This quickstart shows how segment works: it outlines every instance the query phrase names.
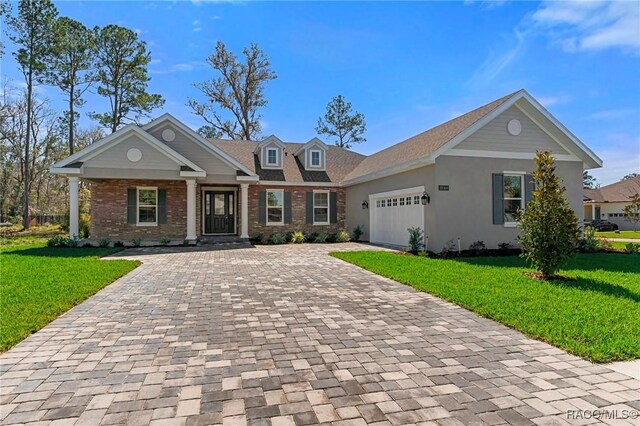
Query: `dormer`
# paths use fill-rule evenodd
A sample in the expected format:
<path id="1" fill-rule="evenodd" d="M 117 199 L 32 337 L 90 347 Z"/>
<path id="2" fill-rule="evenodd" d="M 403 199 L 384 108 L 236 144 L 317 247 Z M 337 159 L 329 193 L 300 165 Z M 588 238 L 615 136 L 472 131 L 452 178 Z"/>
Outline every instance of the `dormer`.
<path id="1" fill-rule="evenodd" d="M 308 171 L 326 171 L 326 162 L 328 146 L 318 138 L 314 138 L 300 147 L 294 154 L 300 161 Z"/>
<path id="2" fill-rule="evenodd" d="M 260 142 L 254 151 L 254 154 L 258 155 L 261 168 L 264 169 L 283 169 L 283 159 L 286 146 L 281 140 L 274 135 L 271 135 Z"/>

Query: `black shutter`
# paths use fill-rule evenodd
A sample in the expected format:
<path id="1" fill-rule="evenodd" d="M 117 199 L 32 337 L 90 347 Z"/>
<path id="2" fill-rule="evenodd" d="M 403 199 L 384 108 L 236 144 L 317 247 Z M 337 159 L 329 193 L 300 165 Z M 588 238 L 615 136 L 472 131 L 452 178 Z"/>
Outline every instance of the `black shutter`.
<path id="1" fill-rule="evenodd" d="M 266 191 L 259 191 L 258 194 L 258 219 L 260 224 L 266 224 Z"/>
<path id="2" fill-rule="evenodd" d="M 503 174 L 493 174 L 493 224 L 504 224 L 504 202 L 503 197 L 504 193 L 503 184 Z"/>
<path id="3" fill-rule="evenodd" d="M 289 191 L 284 191 L 284 223 L 287 224 L 291 224 L 292 222 L 291 196 L 291 192 Z"/>
<path id="4" fill-rule="evenodd" d="M 329 201 L 330 201 L 329 205 L 330 223 L 334 224 L 337 223 L 337 192 L 333 191 L 329 193 L 330 197 Z"/>
<path id="5" fill-rule="evenodd" d="M 306 192 L 306 223 L 309 224 L 313 224 L 313 192 Z"/>
<path id="6" fill-rule="evenodd" d="M 127 224 L 137 224 L 137 192 L 136 188 L 127 188 Z"/>
<path id="7" fill-rule="evenodd" d="M 157 214 L 158 220 L 158 224 L 167 224 L 167 193 L 166 189 L 159 189 L 157 194 L 158 198 L 158 209 Z"/>
<path id="8" fill-rule="evenodd" d="M 527 206 L 529 202 L 533 200 L 533 192 L 535 188 L 532 176 L 528 174 L 524 176 L 524 180 L 525 192 L 524 190 L 525 198 L 525 207 Z"/>

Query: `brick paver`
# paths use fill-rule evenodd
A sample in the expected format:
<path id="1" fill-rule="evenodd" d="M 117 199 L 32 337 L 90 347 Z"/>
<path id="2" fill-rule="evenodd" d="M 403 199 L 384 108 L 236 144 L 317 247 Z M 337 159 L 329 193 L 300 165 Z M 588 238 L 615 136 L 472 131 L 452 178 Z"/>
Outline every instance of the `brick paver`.
<path id="1" fill-rule="evenodd" d="M 132 249 L 119 255 L 142 260 L 143 265 L 75 308 L 0 357 L 0 423 L 5 424 L 33 424 L 278 425 L 332 424 L 336 425 L 463 424 L 566 424 L 568 410 L 640 410 L 639 381 L 603 366 L 594 365 L 461 308 L 327 256 L 327 251 L 364 248 L 357 244 L 266 246 L 228 250 L 197 249 Z M 633 424 L 633 420 L 606 420 L 605 422 Z M 595 420 L 580 419 L 575 424 L 599 423 Z"/>

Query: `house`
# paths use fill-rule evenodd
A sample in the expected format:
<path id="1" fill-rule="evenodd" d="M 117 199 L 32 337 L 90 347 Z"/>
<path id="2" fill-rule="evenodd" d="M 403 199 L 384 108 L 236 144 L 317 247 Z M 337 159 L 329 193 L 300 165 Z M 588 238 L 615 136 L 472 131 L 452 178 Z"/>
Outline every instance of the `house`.
<path id="1" fill-rule="evenodd" d="M 623 209 L 630 204 L 630 197 L 636 194 L 640 194 L 640 177 L 633 177 L 608 185 L 594 189 L 584 188 L 584 217 L 585 221 L 590 221 L 596 219 L 606 219 L 613 223 L 617 224 L 620 230 L 632 230 L 633 226 L 626 218 Z"/>
<path id="2" fill-rule="evenodd" d="M 534 168 L 534 155 L 537 150 L 551 150 L 557 161 L 557 172 L 564 182 L 571 205 L 582 220 L 582 171 L 603 165 L 601 160 L 525 91 L 520 90 L 369 156 L 328 145 L 316 138 L 304 143 L 287 143 L 272 135 L 260 141 L 207 140 L 167 113 L 144 126 L 129 125 L 54 165 L 51 170 L 68 178 L 70 191 L 70 234 L 78 235 L 78 187 L 80 179 L 91 182 L 91 237 L 117 240 L 175 238 L 193 241 L 207 235 L 233 235 L 244 238 L 296 230 L 329 232 L 363 226 L 365 241 L 404 247 L 407 243 L 409 226 L 425 229 L 429 250 L 438 251 L 449 241 L 460 239 L 463 248 L 480 239 L 490 248 L 504 242 L 514 243 L 517 234 L 515 214 L 531 196 L 530 173 Z"/>

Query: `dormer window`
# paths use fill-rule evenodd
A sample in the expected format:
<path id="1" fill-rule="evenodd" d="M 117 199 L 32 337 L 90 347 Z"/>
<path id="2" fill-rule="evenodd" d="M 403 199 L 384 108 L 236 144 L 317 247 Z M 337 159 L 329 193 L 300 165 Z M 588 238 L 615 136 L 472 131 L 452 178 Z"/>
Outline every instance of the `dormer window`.
<path id="1" fill-rule="evenodd" d="M 320 167 L 321 165 L 321 151 L 319 150 L 311 150 L 310 152 L 311 166 L 314 167 Z"/>
<path id="2" fill-rule="evenodd" d="M 267 159 L 266 164 L 270 166 L 277 166 L 278 164 L 278 149 L 276 148 L 267 148 Z"/>

